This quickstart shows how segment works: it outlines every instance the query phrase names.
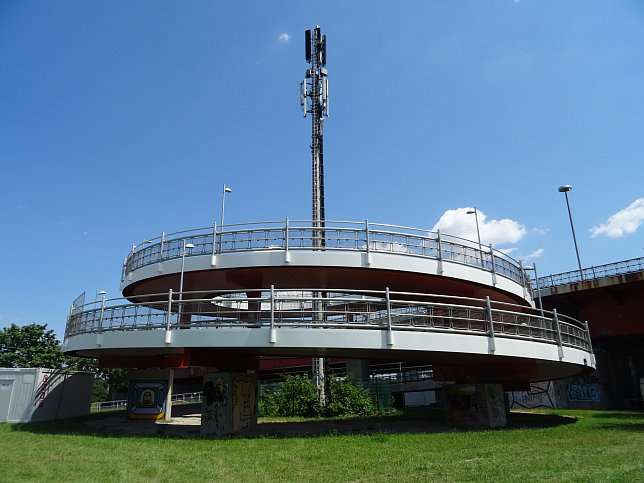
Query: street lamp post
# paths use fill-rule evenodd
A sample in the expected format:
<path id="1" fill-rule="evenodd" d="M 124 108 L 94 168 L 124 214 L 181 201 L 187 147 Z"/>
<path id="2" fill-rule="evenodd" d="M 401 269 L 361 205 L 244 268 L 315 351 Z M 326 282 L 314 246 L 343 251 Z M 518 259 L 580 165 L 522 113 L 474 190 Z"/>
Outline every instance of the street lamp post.
<path id="1" fill-rule="evenodd" d="M 222 238 L 224 218 L 225 202 L 225 197 L 226 193 L 230 193 L 232 192 L 231 188 L 227 187 L 224 183 L 223 185 L 222 194 L 222 198 L 221 219 L 220 226 L 219 245 L 220 243 L 219 250 L 221 253 L 222 249 Z"/>
<path id="2" fill-rule="evenodd" d="M 558 191 L 564 193 L 570 221 L 573 239 L 577 258 L 580 274 L 582 282 L 585 280 L 579 254 L 579 252 L 575 232 L 568 198 L 567 193 L 572 190 L 572 185 L 563 185 L 558 188 Z"/>
<path id="3" fill-rule="evenodd" d="M 475 218 L 477 233 L 479 248 L 480 251 L 481 249 L 481 242 L 479 226 L 478 217 L 478 213 L 476 207 L 472 208 L 465 213 L 470 214 L 474 214 Z"/>
<path id="4" fill-rule="evenodd" d="M 186 250 L 194 248 L 194 245 L 191 243 L 186 243 L 186 238 L 183 241 L 183 247 L 181 259 L 180 283 L 179 290 L 179 303 L 177 312 L 178 314 L 178 323 L 181 324 L 182 306 L 183 286 L 184 276 L 185 258 Z"/>

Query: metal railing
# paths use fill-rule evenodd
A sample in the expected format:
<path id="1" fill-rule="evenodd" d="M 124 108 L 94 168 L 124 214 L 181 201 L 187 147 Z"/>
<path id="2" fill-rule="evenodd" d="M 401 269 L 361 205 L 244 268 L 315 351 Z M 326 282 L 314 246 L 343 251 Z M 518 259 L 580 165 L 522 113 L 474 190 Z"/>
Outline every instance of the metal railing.
<path id="1" fill-rule="evenodd" d="M 134 245 L 130 254 L 124 260 L 121 282 L 132 272 L 144 266 L 182 257 L 184 244 L 193 244 L 193 248 L 186 249 L 186 257 L 250 251 L 299 250 L 319 250 L 322 244 L 324 251 L 355 251 L 367 253 L 393 253 L 459 263 L 471 266 L 506 277 L 529 289 L 530 284 L 518 261 L 491 246 L 481 248 L 479 244 L 465 239 L 430 231 L 400 226 L 371 223 L 367 221 L 362 223 L 346 221 L 326 221 L 323 228 L 314 227 L 310 221 L 291 221 L 287 217 L 286 221 L 227 225 L 223 231 L 214 226 L 161 235 Z"/>
<path id="2" fill-rule="evenodd" d="M 318 289 L 279 290 L 272 288 L 222 292 L 216 297 L 204 292 L 192 292 L 159 294 L 140 296 L 146 303 L 133 303 L 125 299 L 103 300 L 97 308 L 92 302 L 81 307 L 78 313 L 70 314 L 66 328 L 66 338 L 81 334 L 115 331 L 192 329 L 216 328 L 234 330 L 247 330 L 257 328 L 284 329 L 295 328 L 381 330 L 388 331 L 446 332 L 495 337 L 527 339 L 590 350 L 590 339 L 587 325 L 569 317 L 524 306 L 482 299 L 418 293 L 344 290 L 322 291 Z M 258 297 L 249 297 L 246 293 L 260 293 Z"/>
<path id="3" fill-rule="evenodd" d="M 594 266 L 583 269 L 583 279 L 585 281 L 639 272 L 644 271 L 644 257 L 632 259 L 598 266 Z M 560 285 L 582 282 L 581 272 L 577 270 L 549 275 L 538 278 L 538 288 L 545 289 Z M 537 291 L 537 280 L 532 282 L 532 289 Z"/>
<path id="4" fill-rule="evenodd" d="M 198 403 L 202 403 L 202 392 L 194 392 L 192 393 L 172 394 L 171 399 L 172 403 L 178 405 L 185 404 Z M 126 409 L 127 405 L 127 400 L 115 400 L 111 401 L 96 402 L 91 404 L 91 411 L 100 411 L 113 410 Z"/>

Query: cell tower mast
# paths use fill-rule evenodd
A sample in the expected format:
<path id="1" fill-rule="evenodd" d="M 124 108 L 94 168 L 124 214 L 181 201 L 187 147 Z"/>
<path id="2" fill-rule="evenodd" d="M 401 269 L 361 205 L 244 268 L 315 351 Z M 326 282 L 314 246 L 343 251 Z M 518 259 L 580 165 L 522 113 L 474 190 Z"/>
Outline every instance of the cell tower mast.
<path id="1" fill-rule="evenodd" d="M 323 228 L 325 224 L 323 150 L 323 124 L 325 117 L 329 117 L 328 86 L 327 69 L 323 68 L 326 64 L 326 36 L 321 34 L 320 26 L 316 26 L 313 30 L 305 30 L 305 45 L 306 61 L 312 65 L 306 72 L 305 78 L 300 85 L 300 100 L 304 115 L 310 112 L 312 120 L 312 141 L 311 145 L 312 161 L 312 213 L 313 227 Z M 324 246 L 324 238 L 322 230 L 314 232 L 315 246 Z"/>
<path id="2" fill-rule="evenodd" d="M 313 246 L 322 249 L 325 245 L 324 229 L 325 225 L 323 149 L 323 124 L 325 117 L 329 117 L 328 88 L 327 71 L 324 67 L 326 63 L 326 36 L 321 34 L 321 27 L 317 26 L 312 30 L 305 30 L 305 45 L 306 61 L 312 65 L 306 72 L 305 78 L 300 85 L 300 100 L 304 116 L 310 112 L 312 120 L 312 140 L 311 144 L 312 162 L 312 206 Z M 324 358 L 314 357 L 312 361 L 312 370 L 314 379 L 318 388 L 318 394 L 321 405 L 325 405 L 325 363 Z M 316 292 L 316 300 L 312 309 L 320 322 L 324 316 L 323 304 L 321 300 L 325 294 L 321 292 Z"/>

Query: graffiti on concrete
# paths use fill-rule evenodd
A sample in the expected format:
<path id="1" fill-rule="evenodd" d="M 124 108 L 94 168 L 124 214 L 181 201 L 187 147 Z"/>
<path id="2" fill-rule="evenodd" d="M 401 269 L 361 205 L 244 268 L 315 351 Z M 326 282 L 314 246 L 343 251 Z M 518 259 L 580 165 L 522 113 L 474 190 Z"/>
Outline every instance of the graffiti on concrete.
<path id="1" fill-rule="evenodd" d="M 166 408 L 167 381 L 157 381 L 135 380 L 130 383 L 128 398 L 128 418 L 133 419 L 158 419 L 164 417 Z"/>
<path id="2" fill-rule="evenodd" d="M 601 402 L 601 390 L 599 384 L 595 383 L 588 383 L 586 384 L 570 384 L 568 387 L 568 395 L 570 401 L 580 401 L 597 403 Z"/>
<path id="3" fill-rule="evenodd" d="M 554 384 L 550 381 L 546 381 L 544 382 L 532 383 L 530 387 L 530 391 L 513 392 L 509 393 L 510 401 L 510 407 L 514 409 L 519 408 L 525 408 L 529 409 L 536 408 L 556 408 Z"/>
<path id="4" fill-rule="evenodd" d="M 219 377 L 211 374 L 204 375 L 203 397 L 202 410 L 202 430 L 205 429 L 209 432 L 219 434 L 223 434 L 229 432 L 228 417 L 228 385 L 223 377 Z"/>
<path id="5" fill-rule="evenodd" d="M 230 373 L 213 373 L 204 375 L 201 433 L 228 434 L 249 429 L 255 426 L 257 419 L 257 375 Z"/>
<path id="6" fill-rule="evenodd" d="M 244 375 L 235 375 L 233 382 L 234 389 L 233 398 L 233 426 L 235 431 L 242 430 L 250 428 L 254 421 L 256 402 L 256 384 L 254 378 Z"/>
<path id="7" fill-rule="evenodd" d="M 602 399 L 601 389 L 597 375 L 594 373 L 593 373 L 572 378 L 567 381 L 567 393 L 569 401 L 574 402 L 595 403 L 601 403 Z"/>

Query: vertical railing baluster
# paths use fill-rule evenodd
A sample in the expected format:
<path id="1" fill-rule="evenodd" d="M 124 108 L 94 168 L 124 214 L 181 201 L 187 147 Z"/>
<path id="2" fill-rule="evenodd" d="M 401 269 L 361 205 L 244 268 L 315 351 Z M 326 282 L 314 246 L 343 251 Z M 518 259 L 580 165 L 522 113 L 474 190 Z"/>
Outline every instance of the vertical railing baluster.
<path id="1" fill-rule="evenodd" d="M 392 321 L 391 309 L 390 298 L 390 294 L 389 287 L 386 287 L 385 295 L 386 299 L 387 321 L 387 346 L 393 346 Z"/>
<path id="2" fill-rule="evenodd" d="M 486 317 L 489 327 L 488 335 L 489 339 L 489 343 L 488 344 L 490 352 L 494 353 L 496 348 L 495 345 L 495 335 L 493 317 L 490 298 L 489 296 L 486 296 L 486 304 L 485 311 Z"/>
<path id="3" fill-rule="evenodd" d="M 370 235 L 369 224 L 368 219 L 365 219 L 365 229 L 366 251 L 366 261 L 365 263 L 367 266 L 371 265 L 371 256 L 370 249 L 371 251 L 370 242 Z"/>
<path id="4" fill-rule="evenodd" d="M 167 313 L 166 322 L 166 326 L 165 343 L 168 344 L 171 342 L 171 325 L 172 303 L 173 293 L 172 289 L 169 289 L 168 298 Z"/>
<path id="5" fill-rule="evenodd" d="M 554 309 L 553 310 L 553 320 L 555 324 L 557 341 L 559 358 L 561 360 L 563 360 L 564 355 L 563 354 L 563 342 L 561 334 L 559 321 L 557 312 L 556 308 Z"/>
<path id="6" fill-rule="evenodd" d="M 440 230 L 437 230 L 438 253 L 438 274 L 441 275 L 444 273 L 443 264 L 443 256 L 442 243 L 440 234 Z"/>
<path id="7" fill-rule="evenodd" d="M 491 261 L 492 281 L 493 285 L 496 287 L 497 283 L 496 262 L 492 245 L 493 244 L 489 244 L 489 250 Z"/>
<path id="8" fill-rule="evenodd" d="M 270 324 L 269 343 L 276 343 L 276 333 L 274 323 L 275 299 L 274 289 L 274 285 L 271 285 L 270 290 Z"/>

